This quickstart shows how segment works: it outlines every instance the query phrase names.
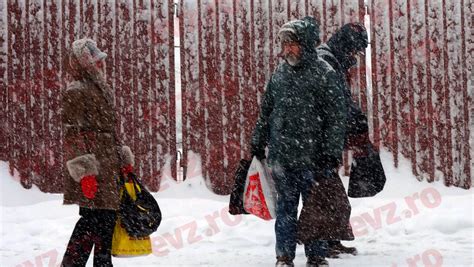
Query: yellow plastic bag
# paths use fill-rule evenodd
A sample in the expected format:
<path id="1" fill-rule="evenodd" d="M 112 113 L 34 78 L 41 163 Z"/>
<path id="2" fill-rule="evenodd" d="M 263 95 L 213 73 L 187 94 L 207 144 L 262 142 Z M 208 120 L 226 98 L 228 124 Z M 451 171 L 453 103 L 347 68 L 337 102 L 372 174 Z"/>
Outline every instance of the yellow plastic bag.
<path id="1" fill-rule="evenodd" d="M 120 225 L 120 219 L 117 219 L 114 231 L 112 243 L 112 255 L 116 257 L 131 257 L 148 255 L 152 253 L 152 249 L 150 237 L 140 238 L 134 238 L 129 236 L 125 229 Z M 125 187 L 132 199 L 136 199 L 133 183 L 125 183 Z"/>

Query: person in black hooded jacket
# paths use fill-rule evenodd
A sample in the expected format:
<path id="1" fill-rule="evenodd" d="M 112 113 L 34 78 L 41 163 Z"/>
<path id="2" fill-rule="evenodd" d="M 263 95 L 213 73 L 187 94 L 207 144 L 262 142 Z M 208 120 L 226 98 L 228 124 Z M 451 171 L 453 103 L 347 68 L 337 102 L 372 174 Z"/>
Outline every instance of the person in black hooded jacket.
<path id="1" fill-rule="evenodd" d="M 329 63 L 337 73 L 339 79 L 344 85 L 344 91 L 348 110 L 345 141 L 345 149 L 353 149 L 355 157 L 364 153 L 373 146 L 372 145 L 369 138 L 367 118 L 358 105 L 353 101 L 348 80 L 348 75 L 349 69 L 357 64 L 356 54 L 365 51 L 368 45 L 368 38 L 366 29 L 361 23 L 348 23 L 342 27 L 324 44 L 320 45 L 317 49 L 319 57 Z M 342 253 L 357 254 L 356 248 L 343 246 L 340 241 L 328 241 L 329 246 L 328 257 L 335 257 Z"/>
<path id="2" fill-rule="evenodd" d="M 368 38 L 366 29 L 361 23 L 348 23 L 339 29 L 326 43 L 321 45 L 317 48 L 318 56 L 330 64 L 337 73 L 339 79 L 344 86 L 344 92 L 348 109 L 345 142 L 345 148 L 355 149 L 357 153 L 362 153 L 366 146 L 371 144 L 368 134 L 368 125 L 366 115 L 362 112 L 360 107 L 353 101 L 350 88 L 348 81 L 348 71 L 357 64 L 356 54 L 364 52 L 368 45 Z"/>
<path id="3" fill-rule="evenodd" d="M 277 266 L 293 266 L 297 240 L 296 234 L 298 205 L 301 194 L 303 198 L 303 206 L 306 201 L 312 184 L 319 179 L 329 178 L 340 165 L 344 142 L 347 109 L 343 91 L 344 87 L 337 74 L 328 63 L 318 58 L 316 47 L 320 42 L 319 35 L 319 25 L 313 18 L 307 17 L 302 20 L 291 21 L 283 25 L 278 34 L 282 46 L 284 61 L 277 67 L 267 84 L 261 105 L 261 109 L 251 141 L 252 154 L 259 159 L 265 158 L 265 149 L 268 145 L 268 163 L 271 168 L 277 191 L 277 215 L 275 227 L 276 241 Z M 315 240 L 305 246 L 305 253 L 308 259 L 308 266 L 327 266 L 327 262 L 324 258 L 326 254 L 326 242 Z"/>

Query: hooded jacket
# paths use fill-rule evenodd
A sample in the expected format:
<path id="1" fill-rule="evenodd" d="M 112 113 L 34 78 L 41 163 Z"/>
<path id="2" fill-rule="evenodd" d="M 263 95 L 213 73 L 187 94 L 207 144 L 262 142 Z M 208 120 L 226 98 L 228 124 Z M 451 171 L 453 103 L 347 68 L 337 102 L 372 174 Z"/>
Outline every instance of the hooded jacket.
<path id="1" fill-rule="evenodd" d="M 366 115 L 362 112 L 360 108 L 353 100 L 350 87 L 347 76 L 349 69 L 357 63 L 357 59 L 351 55 L 351 51 L 361 51 L 367 47 L 368 43 L 366 30 L 360 23 L 350 23 L 345 25 L 330 38 L 327 43 L 320 45 L 317 49 L 318 56 L 325 61 L 330 64 L 332 68 L 336 71 L 338 78 L 344 86 L 344 93 L 348 110 L 346 130 L 346 148 L 351 144 L 359 143 L 360 134 L 368 135 L 368 124 Z"/>
<path id="2" fill-rule="evenodd" d="M 326 62 L 318 58 L 315 46 L 319 39 L 311 22 L 304 19 L 286 24 L 282 28 L 291 28 L 302 47 L 302 56 L 298 65 L 292 66 L 285 62 L 280 63 L 268 82 L 262 99 L 261 108 L 251 142 L 252 150 L 262 150 L 268 145 L 268 160 L 270 164 L 294 169 L 305 168 L 320 168 L 318 162 L 327 158 L 340 159 L 343 151 L 346 117 L 346 108 L 343 91 L 343 86 L 332 67 Z"/>

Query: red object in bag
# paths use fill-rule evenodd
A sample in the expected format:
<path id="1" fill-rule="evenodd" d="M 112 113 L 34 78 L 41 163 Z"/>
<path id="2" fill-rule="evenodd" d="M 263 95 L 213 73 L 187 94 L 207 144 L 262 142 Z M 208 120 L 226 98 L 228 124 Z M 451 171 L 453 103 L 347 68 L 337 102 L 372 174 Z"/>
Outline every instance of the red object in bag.
<path id="1" fill-rule="evenodd" d="M 123 173 L 124 178 L 127 178 L 129 174 L 133 172 L 134 170 L 133 171 L 133 167 L 130 163 L 129 165 L 123 166 L 121 169 L 122 175 Z M 126 182 L 131 182 L 131 180 L 129 179 L 127 179 Z"/>
<path id="2" fill-rule="evenodd" d="M 260 178 L 258 172 L 256 174 L 249 176 L 249 184 L 245 193 L 245 210 L 250 213 L 265 220 L 271 220 L 272 218 L 266 202 L 261 183 Z"/>

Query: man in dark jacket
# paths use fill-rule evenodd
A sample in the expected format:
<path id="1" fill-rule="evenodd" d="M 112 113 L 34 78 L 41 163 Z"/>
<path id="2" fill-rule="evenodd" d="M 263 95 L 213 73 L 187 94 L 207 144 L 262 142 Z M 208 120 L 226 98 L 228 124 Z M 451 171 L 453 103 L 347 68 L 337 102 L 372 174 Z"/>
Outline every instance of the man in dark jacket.
<path id="1" fill-rule="evenodd" d="M 253 155 L 260 159 L 265 158 L 265 147 L 268 147 L 268 162 L 271 168 L 277 191 L 277 215 L 275 227 L 276 242 L 277 266 L 293 266 L 297 241 L 296 234 L 298 205 L 301 193 L 304 206 L 311 187 L 316 180 L 329 178 L 340 164 L 344 141 L 347 110 L 342 85 L 336 73 L 329 64 L 317 57 L 316 46 L 320 43 L 319 26 L 314 19 L 307 17 L 302 20 L 291 21 L 283 25 L 278 35 L 282 45 L 284 61 L 277 68 L 268 82 L 261 104 L 261 109 L 251 143 Z M 308 259 L 308 266 L 327 266 L 327 262 L 324 258 L 326 253 L 326 242 L 316 240 L 305 245 L 305 253 Z"/>
<path id="2" fill-rule="evenodd" d="M 354 152 L 354 156 L 361 154 L 371 145 L 368 133 L 368 127 L 367 118 L 358 105 L 353 101 L 347 77 L 349 69 L 357 64 L 356 54 L 365 51 L 368 45 L 368 38 L 366 29 L 361 23 L 350 23 L 345 25 L 332 36 L 326 44 L 320 45 L 317 49 L 319 57 L 329 63 L 336 72 L 341 83 L 344 84 L 344 92 L 346 100 L 348 112 L 346 129 L 345 144 L 345 149 L 352 149 Z M 340 241 L 329 241 L 328 257 L 337 257 L 337 255 L 342 253 L 357 254 L 356 248 L 343 246 Z"/>

